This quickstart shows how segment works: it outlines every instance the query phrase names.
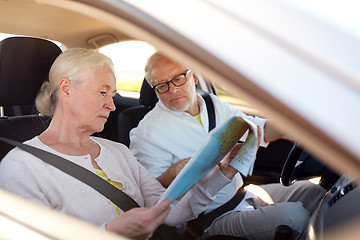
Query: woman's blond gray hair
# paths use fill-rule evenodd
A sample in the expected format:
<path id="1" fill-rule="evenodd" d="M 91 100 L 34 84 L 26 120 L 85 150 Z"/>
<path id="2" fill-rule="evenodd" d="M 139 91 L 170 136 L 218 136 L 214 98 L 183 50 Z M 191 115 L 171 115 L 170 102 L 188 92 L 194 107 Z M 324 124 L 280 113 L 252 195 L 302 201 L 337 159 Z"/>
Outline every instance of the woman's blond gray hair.
<path id="1" fill-rule="evenodd" d="M 106 66 L 110 68 L 114 73 L 114 68 L 112 60 L 99 52 L 93 50 L 81 48 L 72 48 L 65 51 L 59 55 L 52 65 L 49 74 L 49 81 L 44 82 L 36 98 L 35 104 L 39 112 L 45 115 L 52 116 L 54 113 L 58 98 L 57 94 L 59 87 L 59 83 L 61 79 L 66 78 L 70 80 L 71 84 L 75 85 L 75 86 L 80 84 L 88 78 L 93 72 Z"/>

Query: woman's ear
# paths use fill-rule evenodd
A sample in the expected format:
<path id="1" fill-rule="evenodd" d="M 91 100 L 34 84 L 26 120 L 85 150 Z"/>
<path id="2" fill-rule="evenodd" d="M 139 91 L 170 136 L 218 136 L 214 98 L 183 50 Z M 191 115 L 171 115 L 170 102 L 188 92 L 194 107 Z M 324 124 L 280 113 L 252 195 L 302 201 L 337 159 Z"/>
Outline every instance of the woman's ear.
<path id="1" fill-rule="evenodd" d="M 69 99 L 70 95 L 71 88 L 71 84 L 70 80 L 66 78 L 62 78 L 59 83 L 59 94 L 63 100 L 64 99 L 66 102 Z"/>

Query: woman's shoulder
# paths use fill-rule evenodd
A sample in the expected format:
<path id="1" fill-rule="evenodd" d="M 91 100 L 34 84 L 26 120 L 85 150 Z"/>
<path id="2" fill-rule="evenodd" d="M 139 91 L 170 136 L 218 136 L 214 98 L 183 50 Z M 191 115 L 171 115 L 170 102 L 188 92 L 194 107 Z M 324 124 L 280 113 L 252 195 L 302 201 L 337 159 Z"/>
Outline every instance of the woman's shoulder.
<path id="1" fill-rule="evenodd" d="M 99 137 L 91 137 L 92 141 L 93 140 L 100 145 L 101 149 L 101 151 L 106 152 L 104 151 L 109 152 L 113 154 L 117 154 L 121 153 L 121 154 L 126 156 L 128 155 L 132 155 L 128 147 L 122 143 L 107 139 Z"/>
<path id="2" fill-rule="evenodd" d="M 6 154 L 8 155 L 5 155 L 4 159 L 9 156 L 11 157 L 19 155 L 27 154 L 31 154 L 30 153 L 24 150 L 19 148 L 20 147 L 15 147 Z M 41 146 L 42 144 L 38 137 L 37 136 L 29 140 L 24 141 L 23 144 L 29 145 L 32 146 L 39 148 L 43 147 Z"/>
<path id="3" fill-rule="evenodd" d="M 91 136 L 92 141 L 93 140 L 99 144 L 100 144 L 106 147 L 112 147 L 123 148 L 127 148 L 126 145 L 122 144 L 123 143 L 118 142 L 108 139 L 100 137 L 95 136 Z"/>
<path id="4" fill-rule="evenodd" d="M 92 137 L 92 138 L 96 143 L 100 145 L 101 150 L 100 154 L 98 158 L 98 161 L 104 161 L 108 163 L 119 164 L 126 163 L 130 165 L 137 165 L 138 163 L 136 159 L 127 146 L 121 143 L 120 143 L 110 140 L 98 137 Z"/>
<path id="5" fill-rule="evenodd" d="M 40 159 L 31 154 L 31 153 L 17 147 L 15 147 L 7 153 L 3 159 L 1 161 L 2 168 L 6 167 L 7 168 L 15 169 L 17 165 L 19 168 L 20 166 L 29 168 L 37 168 L 44 165 L 43 161 Z M 33 138 L 24 142 L 24 144 L 32 146 L 39 148 L 43 148 L 42 145 L 43 145 L 40 140 L 36 137 Z"/>

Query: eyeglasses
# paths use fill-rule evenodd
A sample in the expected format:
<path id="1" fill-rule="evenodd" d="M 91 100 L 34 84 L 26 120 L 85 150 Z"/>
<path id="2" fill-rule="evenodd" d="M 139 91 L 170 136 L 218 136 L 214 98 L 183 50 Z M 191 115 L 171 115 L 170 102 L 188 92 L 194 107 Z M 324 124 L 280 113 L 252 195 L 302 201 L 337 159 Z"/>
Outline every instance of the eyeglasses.
<path id="1" fill-rule="evenodd" d="M 154 90 L 160 94 L 162 94 L 168 92 L 170 88 L 169 83 L 171 82 L 174 86 L 179 87 L 183 85 L 187 82 L 187 78 L 186 77 L 191 71 L 191 69 L 189 69 L 189 70 L 176 76 L 169 81 L 160 83 L 152 87 Z"/>

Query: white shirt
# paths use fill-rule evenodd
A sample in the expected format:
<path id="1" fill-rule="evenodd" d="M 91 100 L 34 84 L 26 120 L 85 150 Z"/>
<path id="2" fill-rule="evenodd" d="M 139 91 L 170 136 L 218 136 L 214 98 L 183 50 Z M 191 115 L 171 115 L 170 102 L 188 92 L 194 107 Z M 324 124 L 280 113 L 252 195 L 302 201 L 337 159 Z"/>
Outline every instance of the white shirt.
<path id="1" fill-rule="evenodd" d="M 138 160 L 153 176 L 158 177 L 172 165 L 178 161 L 192 156 L 202 144 L 205 140 L 208 134 L 209 121 L 205 102 L 198 94 L 198 99 L 200 107 L 200 115 L 203 125 L 188 113 L 171 111 L 160 101 L 156 105 L 140 122 L 137 128 L 134 128 L 130 133 L 130 149 Z M 217 96 L 211 95 L 215 110 L 216 126 L 227 120 L 231 117 L 240 115 L 249 119 L 261 128 L 263 133 L 265 123 L 265 119 L 245 115 L 240 111 L 233 108 L 225 102 L 220 100 Z M 237 174 L 231 183 L 226 186 L 216 195 L 216 199 L 211 203 L 206 212 L 208 212 L 220 206 L 232 198 L 236 192 L 238 188 L 242 186 L 243 182 L 240 174 Z M 248 210 L 248 204 L 243 202 L 234 210 Z M 254 196 L 247 193 L 247 198 Z"/>
<path id="2" fill-rule="evenodd" d="M 110 201 L 91 187 L 28 153 L 16 147 L 7 154 L 0 163 L 0 188 L 1 188 L 38 203 L 85 220 L 99 226 L 103 226 L 117 216 L 116 210 Z M 134 199 L 142 207 L 150 207 L 156 204 L 165 190 L 157 180 L 150 175 L 148 171 L 139 164 L 125 145 L 96 137 L 91 137 L 100 147 L 100 155 L 94 160 L 111 180 L 122 184 L 124 192 Z M 173 226 L 194 218 L 203 211 L 212 200 L 217 191 L 230 182 L 220 171 L 219 168 L 215 168 L 196 187 L 189 197 L 185 197 L 177 204 L 172 206 L 170 213 L 164 223 Z M 90 155 L 78 156 L 66 155 L 58 152 L 41 142 L 39 138 L 35 137 L 25 143 L 53 153 L 69 160 L 95 173 Z M 212 182 L 216 178 L 216 183 Z"/>

